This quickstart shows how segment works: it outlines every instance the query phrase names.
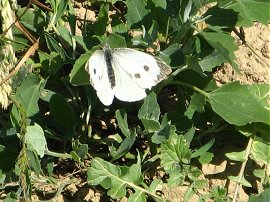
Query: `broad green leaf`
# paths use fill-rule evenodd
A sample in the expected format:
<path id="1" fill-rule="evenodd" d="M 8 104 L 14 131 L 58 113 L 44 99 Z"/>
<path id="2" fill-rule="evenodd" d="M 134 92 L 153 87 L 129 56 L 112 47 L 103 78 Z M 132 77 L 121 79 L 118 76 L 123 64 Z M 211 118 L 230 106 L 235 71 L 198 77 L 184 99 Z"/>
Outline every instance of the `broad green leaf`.
<path id="1" fill-rule="evenodd" d="M 55 75 L 60 68 L 64 65 L 63 60 L 61 57 L 59 53 L 54 52 L 50 52 L 50 54 L 47 54 L 42 52 L 38 52 L 39 57 L 41 65 L 42 65 L 43 69 L 44 72 L 49 76 Z"/>
<path id="2" fill-rule="evenodd" d="M 174 187 L 181 186 L 184 184 L 186 176 L 183 174 L 181 169 L 179 168 L 181 167 L 176 167 L 176 168 L 170 171 L 167 171 L 167 172 L 169 175 L 168 184 L 170 187 Z"/>
<path id="3" fill-rule="evenodd" d="M 168 124 L 163 125 L 160 129 L 159 131 L 154 132 L 153 136 L 151 137 L 151 141 L 156 144 L 160 144 L 164 141 L 168 139 L 169 137 L 171 137 L 169 136 L 174 134 L 176 129 L 175 126 L 171 125 L 167 123 Z"/>
<path id="4" fill-rule="evenodd" d="M 48 33 L 44 33 L 45 38 L 47 46 L 48 46 L 48 48 L 51 52 L 55 52 L 59 53 L 62 59 L 66 59 L 67 61 L 68 57 L 68 56 L 66 52 L 62 46 L 53 36 Z"/>
<path id="5" fill-rule="evenodd" d="M 102 4 L 99 11 L 97 19 L 97 23 L 96 21 L 94 25 L 94 30 L 95 34 L 100 36 L 104 34 L 106 31 L 106 30 L 108 19 L 109 4 Z"/>
<path id="6" fill-rule="evenodd" d="M 126 3 L 127 7 L 127 11 L 126 18 L 128 28 L 132 28 L 130 29 L 137 28 L 142 28 L 143 25 L 146 29 L 147 31 L 150 27 L 152 22 L 151 10 L 147 9 L 147 2 L 143 0 L 127 0 Z"/>
<path id="7" fill-rule="evenodd" d="M 144 100 L 144 103 L 140 109 L 138 113 L 138 116 L 139 118 L 142 122 L 146 130 L 150 131 L 153 130 L 153 131 L 158 130 L 160 125 L 158 121 L 159 119 L 160 114 L 160 110 L 159 106 L 157 102 L 156 95 L 153 91 L 152 93 L 147 96 Z"/>
<path id="8" fill-rule="evenodd" d="M 14 169 L 15 163 L 18 155 L 17 151 L 12 148 L 13 149 L 10 149 L 6 147 L 5 146 L 0 144 L 0 169 L 5 172 L 8 172 Z"/>
<path id="9" fill-rule="evenodd" d="M 110 45 L 111 48 L 126 47 L 126 41 L 124 37 L 120 35 L 112 33 L 113 34 L 111 34 L 106 38 L 106 42 Z"/>
<path id="10" fill-rule="evenodd" d="M 27 125 L 25 137 L 26 144 L 28 148 L 34 150 L 41 158 L 44 156 L 44 152 L 47 148 L 47 143 L 44 134 L 43 130 L 39 125 L 35 123 L 34 125 L 28 126 Z"/>
<path id="11" fill-rule="evenodd" d="M 214 137 L 213 139 L 211 139 L 208 143 L 204 145 L 200 148 L 198 149 L 194 149 L 196 150 L 192 153 L 191 158 L 195 158 L 202 155 L 210 149 L 213 145 L 215 141 Z"/>
<path id="12" fill-rule="evenodd" d="M 143 178 L 142 178 L 141 174 L 140 165 L 136 164 L 132 165 L 130 168 L 125 166 L 117 166 L 103 160 L 103 159 L 97 157 L 93 159 L 92 160 L 91 165 L 87 172 L 87 179 L 89 184 L 92 185 L 100 185 L 106 189 L 109 189 L 107 193 L 110 196 L 114 199 L 116 199 L 122 197 L 126 195 L 126 188 L 127 186 L 131 188 L 135 189 L 139 183 L 141 183 Z"/>
<path id="13" fill-rule="evenodd" d="M 199 161 L 202 165 L 203 164 L 207 164 L 211 162 L 214 156 L 214 154 L 210 152 L 207 152 L 203 153 L 201 156 L 200 154 Z"/>
<path id="14" fill-rule="evenodd" d="M 37 176 L 39 175 L 41 171 L 41 167 L 40 160 L 35 152 L 29 149 L 27 149 L 27 157 L 32 168 Z"/>
<path id="15" fill-rule="evenodd" d="M 57 29 L 60 35 L 65 41 L 66 42 L 67 42 L 70 47 L 73 47 L 73 41 L 72 36 L 70 32 L 67 28 L 62 26 L 58 26 Z"/>
<path id="16" fill-rule="evenodd" d="M 78 58 L 73 66 L 73 68 L 71 71 L 70 76 L 69 74 L 71 84 L 74 85 L 89 85 L 90 83 L 90 78 L 89 74 L 86 70 L 85 67 L 86 63 L 89 59 L 90 58 L 90 54 L 88 53 L 84 53 L 86 54 L 83 54 Z"/>
<path id="17" fill-rule="evenodd" d="M 219 88 L 209 93 L 208 99 L 214 111 L 218 114 L 224 119 L 228 122 L 235 125 L 240 126 L 253 122 L 261 122 L 269 124 L 269 105 L 267 101 L 269 90 L 269 84 L 240 85 L 239 82 L 234 82 L 226 84 Z"/>
<path id="18" fill-rule="evenodd" d="M 51 117 L 54 124 L 65 136 L 66 138 L 69 137 L 69 138 L 73 135 L 74 135 L 75 120 L 75 116 L 72 107 L 67 103 L 66 98 L 59 94 L 56 94 L 52 96 L 50 100 L 49 105 L 51 113 Z"/>
<path id="19" fill-rule="evenodd" d="M 206 101 L 205 96 L 202 96 L 204 95 L 198 93 L 194 93 L 191 98 L 190 105 L 189 107 L 192 108 L 198 112 L 203 113 L 205 111 L 204 106 L 205 108 Z"/>
<path id="20" fill-rule="evenodd" d="M 160 53 L 159 57 L 165 62 L 171 66 L 171 67 L 180 66 L 184 64 L 186 59 L 184 53 L 183 53 L 180 45 L 178 44 L 173 44 L 161 52 Z"/>
<path id="21" fill-rule="evenodd" d="M 224 28 L 226 27 L 230 29 L 227 30 L 232 30 L 236 25 L 238 18 L 238 13 L 232 10 L 221 8 L 217 6 L 212 6 L 214 7 L 209 8 L 205 14 L 204 12 L 204 17 L 206 17 L 205 23 L 212 25 L 210 26 L 218 26 Z"/>
<path id="22" fill-rule="evenodd" d="M 234 53 L 238 48 L 236 45 L 233 37 L 229 35 L 224 33 L 210 32 L 201 32 L 202 35 L 215 50 L 222 55 L 224 59 L 225 59 L 231 64 L 233 68 L 236 72 L 240 73 L 238 66 L 235 61 L 236 59 L 236 57 Z"/>
<path id="23" fill-rule="evenodd" d="M 147 96 L 144 100 L 144 102 L 138 113 L 138 116 L 140 119 L 145 118 L 143 119 L 158 121 L 159 119 L 160 114 L 160 110 L 159 106 L 157 102 L 156 94 L 153 92 Z"/>
<path id="24" fill-rule="evenodd" d="M 226 9 L 232 9 L 238 13 L 239 13 L 239 20 L 237 24 L 239 26 L 251 26 L 255 20 L 265 25 L 269 24 L 270 18 L 269 11 L 270 3 L 268 0 L 236 0 L 230 1 L 232 0 L 228 0 L 226 1 L 220 2 L 223 3 L 218 6 L 220 6 L 224 5 Z M 230 2 L 228 5 L 228 1 Z"/>
<path id="25" fill-rule="evenodd" d="M 84 159 L 86 156 L 88 152 L 88 144 L 82 144 L 77 150 L 76 152 L 81 159 Z"/>
<path id="26" fill-rule="evenodd" d="M 77 162 L 81 162 L 79 155 L 74 151 L 71 151 L 70 154 L 73 160 Z"/>
<path id="27" fill-rule="evenodd" d="M 237 183 L 239 183 L 244 186 L 248 187 L 252 187 L 252 186 L 244 177 L 244 175 L 242 178 L 240 182 L 239 181 L 239 176 L 229 176 L 228 178 L 233 181 Z"/>
<path id="28" fill-rule="evenodd" d="M 28 118 L 29 117 L 33 117 L 33 116 L 38 114 L 39 110 L 38 102 L 40 94 L 40 89 L 44 80 L 43 80 L 37 75 L 33 74 L 29 74 L 23 81 L 23 82 L 19 88 L 18 88 L 15 96 L 18 102 L 20 102 L 26 110 Z"/>
<path id="29" fill-rule="evenodd" d="M 248 202 L 269 202 L 270 200 L 270 187 L 267 187 L 261 194 L 257 195 L 255 195 L 251 194 L 249 198 Z"/>
<path id="30" fill-rule="evenodd" d="M 192 121 L 186 116 L 180 113 L 176 112 L 172 111 L 174 112 L 169 112 L 164 115 L 162 119 L 161 125 L 166 125 L 164 124 L 170 123 L 170 124 L 175 126 L 177 131 L 180 132 L 184 132 L 192 127 Z"/>
<path id="31" fill-rule="evenodd" d="M 143 190 L 138 189 L 134 189 L 135 193 L 130 195 L 128 198 L 128 202 L 144 202 L 148 201 L 146 199 L 145 192 L 141 191 Z"/>
<path id="32" fill-rule="evenodd" d="M 127 113 L 123 110 L 117 110 L 115 113 L 116 118 L 118 123 L 118 125 L 121 131 L 126 137 L 130 136 L 130 132 L 127 121 Z"/>
<path id="33" fill-rule="evenodd" d="M 222 56 L 223 55 L 216 50 L 214 51 L 209 55 L 203 58 L 203 59 L 199 61 L 199 64 L 203 71 L 212 72 L 212 69 L 218 66 L 221 66 L 225 61 L 226 63 L 226 59 Z"/>
<path id="34" fill-rule="evenodd" d="M 66 10 L 67 5 L 68 1 L 69 0 L 62 0 L 60 1 L 56 1 L 56 5 L 54 9 L 54 14 L 53 19 L 52 19 L 54 24 L 58 22 L 58 21 L 63 15 Z"/>
<path id="35" fill-rule="evenodd" d="M 169 139 L 165 141 L 161 144 L 160 157 L 161 161 L 161 165 L 164 169 L 167 172 L 174 169 L 177 165 L 182 164 L 187 164 L 190 162 L 191 158 L 191 151 L 187 146 L 186 141 L 183 135 L 179 135 L 175 134 L 171 135 Z"/>
<path id="36" fill-rule="evenodd" d="M 127 153 L 133 145 L 135 141 L 136 137 L 136 132 L 132 131 L 130 135 L 126 138 L 125 139 L 121 144 L 117 150 L 113 155 L 113 160 L 115 160 L 121 157 Z"/>
<path id="37" fill-rule="evenodd" d="M 262 162 L 266 165 L 269 165 L 270 163 L 270 145 L 266 143 L 256 140 L 252 143 L 252 148 L 251 153 L 253 160 L 255 160 L 257 162 Z"/>
<path id="38" fill-rule="evenodd" d="M 259 178 L 264 178 L 266 174 L 265 170 L 263 169 L 255 169 L 253 172 L 254 176 L 258 177 Z"/>
<path id="39" fill-rule="evenodd" d="M 246 151 L 243 151 L 239 152 L 232 152 L 224 154 L 226 155 L 226 158 L 227 156 L 230 160 L 243 162 L 245 161 L 245 157 Z"/>
<path id="40" fill-rule="evenodd" d="M 196 189 L 201 189 L 205 188 L 208 184 L 208 181 L 204 179 L 198 179 L 196 180 L 195 180 L 193 184 Z"/>

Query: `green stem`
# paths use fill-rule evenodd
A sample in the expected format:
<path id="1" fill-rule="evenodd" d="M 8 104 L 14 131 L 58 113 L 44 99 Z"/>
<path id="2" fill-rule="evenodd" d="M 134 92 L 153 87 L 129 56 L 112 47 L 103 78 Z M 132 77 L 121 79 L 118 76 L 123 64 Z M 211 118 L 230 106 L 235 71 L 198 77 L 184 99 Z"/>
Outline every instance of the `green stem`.
<path id="1" fill-rule="evenodd" d="M 210 95 L 206 92 L 202 90 L 197 87 L 187 83 L 180 81 L 170 81 L 166 84 L 172 84 L 184 86 L 189 88 L 203 95 L 208 98 L 209 96 Z"/>
<path id="2" fill-rule="evenodd" d="M 54 156 L 52 157 L 57 157 L 65 159 L 70 158 L 71 160 L 72 156 L 69 154 L 68 154 L 64 153 L 66 154 L 54 152 L 47 150 L 46 150 L 43 152 L 47 155 Z"/>

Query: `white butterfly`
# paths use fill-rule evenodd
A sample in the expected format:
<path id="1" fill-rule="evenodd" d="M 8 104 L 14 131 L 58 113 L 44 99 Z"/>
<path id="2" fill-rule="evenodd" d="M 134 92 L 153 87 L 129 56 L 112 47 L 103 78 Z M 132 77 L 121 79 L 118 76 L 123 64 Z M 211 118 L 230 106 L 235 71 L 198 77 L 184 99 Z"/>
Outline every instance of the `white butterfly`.
<path id="1" fill-rule="evenodd" d="M 107 106 L 112 104 L 114 96 L 120 100 L 130 102 L 138 101 L 146 97 L 145 89 L 149 89 L 165 78 L 172 72 L 171 68 L 161 61 L 146 53 L 128 48 L 116 48 L 112 49 L 106 44 L 102 50 L 98 50 L 93 53 L 86 64 L 86 70 L 90 75 L 90 82 L 93 87 L 97 91 L 97 95 L 102 103 Z"/>

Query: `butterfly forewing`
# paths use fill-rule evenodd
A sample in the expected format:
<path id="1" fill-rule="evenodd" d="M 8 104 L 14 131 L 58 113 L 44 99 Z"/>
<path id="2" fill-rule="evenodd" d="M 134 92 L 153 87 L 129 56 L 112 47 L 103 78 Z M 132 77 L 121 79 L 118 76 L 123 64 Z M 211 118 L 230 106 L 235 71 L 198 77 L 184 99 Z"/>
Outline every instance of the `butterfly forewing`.
<path id="1" fill-rule="evenodd" d="M 86 72 L 87 70 L 90 76 L 90 82 L 96 91 L 99 98 L 104 105 L 111 105 L 114 97 L 114 94 L 109 81 L 108 73 L 106 63 L 104 59 L 104 55 L 103 51 L 99 50 L 92 54 L 86 65 Z"/>

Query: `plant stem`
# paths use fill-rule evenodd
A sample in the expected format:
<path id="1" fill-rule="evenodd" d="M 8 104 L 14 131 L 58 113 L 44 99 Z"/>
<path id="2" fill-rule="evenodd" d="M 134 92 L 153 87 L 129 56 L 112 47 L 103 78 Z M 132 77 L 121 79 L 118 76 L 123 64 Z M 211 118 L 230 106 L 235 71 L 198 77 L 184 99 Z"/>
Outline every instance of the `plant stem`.
<path id="1" fill-rule="evenodd" d="M 197 87 L 187 83 L 179 81 L 169 81 L 168 84 L 174 84 L 184 86 L 189 88 L 203 95 L 208 98 L 209 96 L 210 95 L 206 92 L 202 90 Z"/>
<path id="2" fill-rule="evenodd" d="M 239 190 L 241 186 L 241 182 L 244 174 L 244 172 L 248 159 L 251 149 L 252 143 L 253 143 L 253 139 L 251 138 L 250 138 L 246 149 L 245 158 L 244 156 L 245 161 L 243 162 L 238 176 L 239 178 L 238 177 L 238 182 L 235 188 L 234 194 L 232 202 L 236 202 L 237 195 Z"/>

